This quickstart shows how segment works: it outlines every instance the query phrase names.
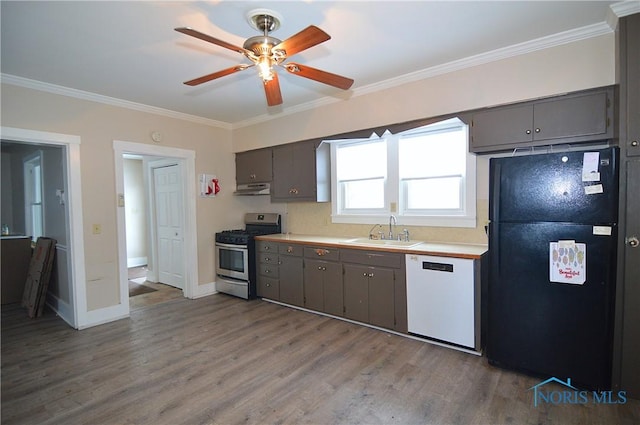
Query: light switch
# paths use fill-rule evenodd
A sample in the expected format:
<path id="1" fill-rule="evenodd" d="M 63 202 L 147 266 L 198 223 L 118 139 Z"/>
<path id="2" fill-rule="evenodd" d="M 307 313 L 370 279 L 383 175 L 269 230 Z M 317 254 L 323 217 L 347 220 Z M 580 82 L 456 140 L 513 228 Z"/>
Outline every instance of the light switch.
<path id="1" fill-rule="evenodd" d="M 124 207 L 125 205 L 125 201 L 124 194 L 120 193 L 117 196 L 117 201 L 118 207 Z"/>
<path id="2" fill-rule="evenodd" d="M 397 206 L 396 202 L 391 202 L 390 205 L 390 210 L 392 213 L 396 212 L 397 208 Z"/>

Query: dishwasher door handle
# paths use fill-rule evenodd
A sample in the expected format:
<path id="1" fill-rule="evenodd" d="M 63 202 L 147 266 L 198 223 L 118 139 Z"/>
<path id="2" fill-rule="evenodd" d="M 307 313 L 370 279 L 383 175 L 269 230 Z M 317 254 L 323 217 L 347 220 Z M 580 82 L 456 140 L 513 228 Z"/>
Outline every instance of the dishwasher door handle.
<path id="1" fill-rule="evenodd" d="M 446 272 L 453 272 L 453 264 L 431 262 L 423 261 L 422 264 L 422 269 L 426 270 L 430 270 Z"/>

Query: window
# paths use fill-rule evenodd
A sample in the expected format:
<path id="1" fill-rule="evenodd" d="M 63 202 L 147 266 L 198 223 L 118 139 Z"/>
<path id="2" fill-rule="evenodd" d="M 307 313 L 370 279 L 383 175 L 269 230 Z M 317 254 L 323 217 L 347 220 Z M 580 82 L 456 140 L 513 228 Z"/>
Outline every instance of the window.
<path id="1" fill-rule="evenodd" d="M 34 242 L 37 238 L 44 235 L 43 204 L 42 173 L 42 153 L 39 151 L 23 160 L 25 201 L 25 221 L 27 234 L 31 236 Z"/>
<path id="2" fill-rule="evenodd" d="M 475 227 L 475 156 L 468 153 L 468 126 L 455 118 L 396 134 L 387 132 L 380 137 L 374 134 L 369 139 L 332 141 L 332 222 L 374 224 L 388 220 L 390 214 L 394 214 L 402 224 L 463 227 Z"/>

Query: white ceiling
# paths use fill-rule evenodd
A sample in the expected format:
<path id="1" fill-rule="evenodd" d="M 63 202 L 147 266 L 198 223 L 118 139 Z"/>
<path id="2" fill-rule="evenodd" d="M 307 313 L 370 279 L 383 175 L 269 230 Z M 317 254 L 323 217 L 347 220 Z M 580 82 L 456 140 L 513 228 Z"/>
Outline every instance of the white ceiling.
<path id="1" fill-rule="evenodd" d="M 450 69 L 609 32 L 621 10 L 635 9 L 640 2 L 582 1 L 273 1 L 211 1 L 205 2 L 99 1 L 1 1 L 1 69 L 4 82 L 34 87 L 114 103 L 130 102 L 133 108 L 152 107 L 200 118 L 204 121 L 233 128 L 332 101 L 337 101 Z M 283 40 L 312 24 L 330 34 L 332 39 L 295 55 L 290 60 L 355 79 L 349 92 L 280 71 L 280 83 L 284 104 L 273 107 L 267 107 L 262 85 L 253 68 L 194 87 L 183 85 L 184 81 L 249 61 L 238 53 L 174 31 L 175 27 L 186 26 L 239 46 L 249 37 L 258 34 L 246 21 L 246 12 L 258 8 L 269 8 L 283 15 L 282 25 L 271 35 Z"/>

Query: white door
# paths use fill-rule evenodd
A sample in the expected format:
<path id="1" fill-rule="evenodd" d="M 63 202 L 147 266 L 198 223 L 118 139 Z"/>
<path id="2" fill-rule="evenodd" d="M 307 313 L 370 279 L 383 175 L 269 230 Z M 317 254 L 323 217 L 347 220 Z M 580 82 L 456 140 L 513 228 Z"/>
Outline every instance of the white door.
<path id="1" fill-rule="evenodd" d="M 157 266 L 159 282 L 164 283 L 182 289 L 184 288 L 184 272 L 183 268 L 184 260 L 183 255 L 184 251 L 183 226 L 183 202 L 181 169 L 180 165 L 172 165 L 166 167 L 154 168 L 153 172 L 155 192 L 156 229 L 158 246 L 158 261 Z"/>

